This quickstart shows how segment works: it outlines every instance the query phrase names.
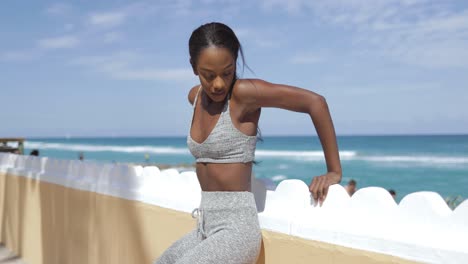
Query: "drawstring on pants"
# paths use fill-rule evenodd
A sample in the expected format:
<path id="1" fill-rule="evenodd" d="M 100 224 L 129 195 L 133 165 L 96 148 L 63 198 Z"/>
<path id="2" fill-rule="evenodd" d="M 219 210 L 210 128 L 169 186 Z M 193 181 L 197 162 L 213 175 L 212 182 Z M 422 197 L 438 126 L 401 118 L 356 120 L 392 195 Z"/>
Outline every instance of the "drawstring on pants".
<path id="1" fill-rule="evenodd" d="M 195 208 L 192 212 L 192 218 L 197 219 L 197 229 L 198 235 L 202 238 L 200 239 L 204 239 L 206 238 L 206 234 L 204 228 L 204 221 L 203 210 L 198 208 Z"/>

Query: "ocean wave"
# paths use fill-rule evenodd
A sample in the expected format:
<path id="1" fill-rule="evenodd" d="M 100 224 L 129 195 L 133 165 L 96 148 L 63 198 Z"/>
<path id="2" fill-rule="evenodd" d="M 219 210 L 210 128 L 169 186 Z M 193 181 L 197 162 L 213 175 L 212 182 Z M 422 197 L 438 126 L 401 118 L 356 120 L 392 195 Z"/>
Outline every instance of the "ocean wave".
<path id="1" fill-rule="evenodd" d="M 187 148 L 164 147 L 142 146 L 123 146 L 101 145 L 72 144 L 55 143 L 37 142 L 25 142 L 25 148 L 50 149 L 72 151 L 95 152 L 112 152 L 135 153 L 142 153 L 165 154 L 190 154 Z"/>
<path id="2" fill-rule="evenodd" d="M 50 149 L 72 151 L 95 152 L 113 152 L 136 153 L 145 153 L 168 154 L 191 154 L 187 148 L 165 147 L 143 146 L 123 146 L 101 145 L 76 144 L 56 143 L 28 141 L 24 143 L 26 148 Z M 306 151 L 274 150 L 257 150 L 255 151 L 256 156 L 267 157 L 298 157 L 323 159 L 324 156 L 322 151 Z M 355 156 L 357 152 L 351 151 L 340 151 L 340 156 L 349 157 Z"/>
<path id="3" fill-rule="evenodd" d="M 272 181 L 276 182 L 284 180 L 289 178 L 288 177 L 284 175 L 274 175 L 276 176 L 272 176 L 271 179 Z"/>
<path id="4" fill-rule="evenodd" d="M 54 143 L 34 141 L 26 141 L 25 147 L 31 149 L 50 149 L 68 151 L 97 152 L 110 152 L 133 153 L 163 154 L 184 155 L 190 155 L 188 148 L 166 146 L 129 146 L 107 145 L 74 144 L 62 143 Z M 349 150 L 338 152 L 342 161 L 360 161 L 385 164 L 411 164 L 436 165 L 468 165 L 468 156 L 448 156 L 414 155 L 361 155 L 357 151 Z M 255 153 L 257 157 L 264 158 L 276 158 L 291 159 L 301 161 L 324 161 L 324 155 L 322 151 L 305 151 L 283 150 L 261 150 L 257 149 Z"/>
<path id="5" fill-rule="evenodd" d="M 285 157 L 300 158 L 323 159 L 324 157 L 323 151 L 297 151 L 283 150 L 256 150 L 256 153 L 255 151 L 256 156 L 267 157 Z M 339 153 L 340 157 L 350 158 L 356 156 L 358 152 L 352 151 L 340 151 Z"/>
<path id="6" fill-rule="evenodd" d="M 344 155 L 340 150 L 340 159 L 343 161 L 361 161 L 374 163 L 397 164 L 411 164 L 434 165 L 468 165 L 468 157 L 464 156 L 442 156 L 416 155 L 412 156 L 408 155 L 377 155 L 373 156 L 369 155 L 358 155 L 356 152 L 352 153 L 347 153 Z M 304 156 L 299 159 L 306 161 L 315 161 L 320 160 L 318 156 Z"/>
<path id="7" fill-rule="evenodd" d="M 433 156 L 366 156 L 358 158 L 365 161 L 377 162 L 392 163 L 416 163 L 437 164 L 468 164 L 468 157 L 455 157 Z"/>

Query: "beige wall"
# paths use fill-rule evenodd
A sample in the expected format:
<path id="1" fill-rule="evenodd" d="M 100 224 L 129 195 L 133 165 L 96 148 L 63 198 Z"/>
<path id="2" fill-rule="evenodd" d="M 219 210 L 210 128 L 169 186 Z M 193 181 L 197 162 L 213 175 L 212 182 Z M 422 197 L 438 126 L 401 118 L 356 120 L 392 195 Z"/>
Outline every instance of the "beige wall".
<path id="1" fill-rule="evenodd" d="M 73 189 L 28 178 L 14 176 L 0 173 L 0 241 L 30 264 L 94 263 L 98 264 L 111 263 L 150 263 L 178 238 L 196 226 L 194 221 L 189 214 L 163 208 L 156 206 L 90 192 Z M 377 263 L 414 263 L 396 257 L 347 248 L 335 245 L 302 239 L 269 231 L 263 231 L 263 243 L 262 250 L 258 263 Z"/>

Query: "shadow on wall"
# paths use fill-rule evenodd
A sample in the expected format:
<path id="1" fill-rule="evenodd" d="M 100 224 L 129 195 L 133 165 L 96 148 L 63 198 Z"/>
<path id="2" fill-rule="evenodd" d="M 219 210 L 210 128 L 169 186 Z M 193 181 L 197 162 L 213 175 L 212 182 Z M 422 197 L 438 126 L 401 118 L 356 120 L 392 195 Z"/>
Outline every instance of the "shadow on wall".
<path id="1" fill-rule="evenodd" d="M 265 256 L 265 249 L 263 240 L 262 239 L 261 250 L 262 251 L 260 251 L 258 259 L 256 264 L 264 264 L 266 263 Z"/>
<path id="2" fill-rule="evenodd" d="M 1 229 L 0 234 L 2 243 L 7 244 L 12 251 L 20 254 L 23 250 L 23 242 L 22 238 L 25 219 L 24 218 L 25 201 L 24 199 L 25 189 L 17 183 L 18 179 L 5 176 L 7 175 L 1 175 L 0 180 L 1 199 L 0 203 L 2 207 L 1 218 Z"/>
<path id="3" fill-rule="evenodd" d="M 262 181 L 255 178 L 252 178 L 252 185 L 251 190 L 254 195 L 257 209 L 258 212 L 263 212 L 265 208 L 265 204 L 267 192 L 265 185 Z"/>

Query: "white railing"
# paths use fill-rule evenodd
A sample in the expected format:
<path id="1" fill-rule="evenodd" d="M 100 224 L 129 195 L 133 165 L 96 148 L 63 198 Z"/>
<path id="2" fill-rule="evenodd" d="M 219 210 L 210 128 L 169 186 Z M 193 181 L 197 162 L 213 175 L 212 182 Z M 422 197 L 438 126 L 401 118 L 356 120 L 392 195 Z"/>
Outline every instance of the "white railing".
<path id="1" fill-rule="evenodd" d="M 468 199 L 452 211 L 439 194 L 432 192 L 419 192 L 407 194 L 398 205 L 385 189 L 378 187 L 369 187 L 360 189 L 350 198 L 342 186 L 338 185 L 331 186 L 328 196 L 322 207 L 313 205 L 306 184 L 299 180 L 283 180 L 274 191 L 267 191 L 262 182 L 254 179 L 253 190 L 256 197 L 260 223 L 262 228 L 303 238 L 392 255 L 412 260 L 434 263 L 464 263 L 468 258 Z M 198 206 L 201 196 L 201 190 L 194 171 L 180 173 L 174 169 L 161 170 L 153 166 L 146 167 L 73 160 L 64 160 L 0 153 L 0 173 L 31 178 L 72 188 L 125 198 L 176 210 L 187 212 Z"/>

